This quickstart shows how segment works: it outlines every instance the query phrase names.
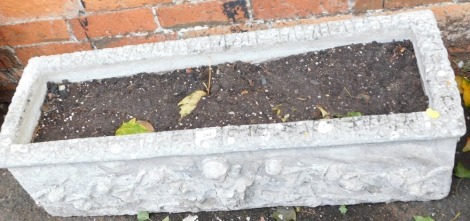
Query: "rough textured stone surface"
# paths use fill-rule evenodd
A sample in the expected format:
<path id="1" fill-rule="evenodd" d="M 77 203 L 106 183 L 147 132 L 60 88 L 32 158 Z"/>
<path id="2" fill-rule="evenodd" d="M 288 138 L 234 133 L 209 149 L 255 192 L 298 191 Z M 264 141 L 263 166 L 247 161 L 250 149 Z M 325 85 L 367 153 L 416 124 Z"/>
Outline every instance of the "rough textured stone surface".
<path id="1" fill-rule="evenodd" d="M 227 210 L 280 205 L 303 205 L 308 206 L 378 202 L 440 199 L 449 192 L 456 141 L 465 131 L 462 108 L 450 65 L 432 11 L 420 11 L 389 16 L 369 17 L 310 25 L 149 44 L 36 58 L 31 59 L 23 75 L 11 105 L 0 134 L 0 167 L 7 167 L 38 204 L 42 205 L 51 214 L 63 216 L 121 214 L 133 214 L 141 210 L 156 212 L 169 211 Z M 29 144 L 46 90 L 45 81 L 79 81 L 116 76 L 124 76 L 142 72 L 157 72 L 206 64 L 209 60 L 214 64 L 239 60 L 256 62 L 299 53 L 355 43 L 375 41 L 384 42 L 394 39 L 411 39 L 415 47 L 425 92 L 429 98 L 431 108 L 441 113 L 440 119 L 432 119 L 423 112 L 262 125 L 232 126 L 155 133 L 130 136 L 90 138 Z"/>
<path id="2" fill-rule="evenodd" d="M 129 161 L 58 165 L 54 166 L 40 166 L 32 168 L 11 168 L 11 172 L 20 183 L 29 183 L 41 173 L 40 182 L 30 183 L 26 189 L 51 215 L 64 215 L 83 216 L 103 214 L 133 214 L 140 210 L 170 212 L 209 210 L 232 210 L 280 205 L 291 206 L 313 206 L 335 204 L 353 204 L 365 202 L 386 202 L 398 199 L 405 201 L 439 199 L 448 195 L 454 156 L 451 151 L 446 151 L 442 146 L 455 146 L 455 139 L 448 140 L 426 141 L 412 143 L 367 144 L 329 147 L 239 152 L 213 155 L 168 157 Z"/>

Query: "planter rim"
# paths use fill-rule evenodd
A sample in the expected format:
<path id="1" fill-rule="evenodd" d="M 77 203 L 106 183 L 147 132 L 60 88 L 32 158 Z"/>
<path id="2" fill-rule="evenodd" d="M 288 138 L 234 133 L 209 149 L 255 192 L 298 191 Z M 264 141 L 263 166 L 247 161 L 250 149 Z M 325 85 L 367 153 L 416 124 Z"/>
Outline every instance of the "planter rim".
<path id="1" fill-rule="evenodd" d="M 229 152 L 300 148 L 321 148 L 338 145 L 457 138 L 465 133 L 464 117 L 452 69 L 432 12 L 426 10 L 391 15 L 363 17 L 317 24 L 280 28 L 164 42 L 32 58 L 25 69 L 14 96 L 0 134 L 0 168 L 125 160 L 134 160 L 158 157 L 230 153 Z M 160 64 L 167 63 L 169 70 L 183 66 L 172 63 L 176 58 L 189 67 L 211 59 L 213 65 L 232 59 L 237 59 L 256 62 L 276 56 L 282 57 L 294 53 L 299 53 L 350 44 L 375 41 L 386 42 L 404 35 L 408 36 L 414 45 L 424 89 L 429 99 L 429 107 L 439 112 L 441 117 L 434 119 L 423 112 L 402 114 L 376 115 L 336 119 L 269 124 L 218 127 L 174 131 L 169 131 L 129 136 L 86 138 L 36 143 L 28 143 L 39 118 L 37 111 L 42 103 L 45 92 L 45 82 L 65 80 L 77 81 L 109 77 L 108 73 L 118 73 L 114 76 L 124 76 L 157 69 L 162 72 Z M 127 69 L 119 70 L 125 66 L 131 66 Z M 255 54 L 261 50 L 261 55 Z M 42 99 L 32 99 L 37 96 Z"/>

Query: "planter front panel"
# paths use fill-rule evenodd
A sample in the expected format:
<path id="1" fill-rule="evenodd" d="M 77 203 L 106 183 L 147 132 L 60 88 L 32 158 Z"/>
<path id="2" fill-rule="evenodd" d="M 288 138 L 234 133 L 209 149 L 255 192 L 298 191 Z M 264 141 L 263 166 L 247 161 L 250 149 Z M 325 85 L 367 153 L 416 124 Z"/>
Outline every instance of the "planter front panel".
<path id="1" fill-rule="evenodd" d="M 282 205 L 313 206 L 317 205 L 440 199 L 449 192 L 456 142 L 465 132 L 464 118 L 459 94 L 434 16 L 429 10 L 387 16 L 368 17 L 310 25 L 190 39 L 36 58 L 31 59 L 21 79 L 0 133 L 0 167 L 9 168 L 28 193 L 51 214 L 62 216 L 134 214 L 138 211 L 169 212 L 240 209 Z M 132 75 L 142 72 L 159 72 L 204 65 L 238 61 L 258 62 L 301 53 L 357 43 L 367 43 L 372 41 L 387 42 L 395 40 L 411 39 L 413 43 L 425 92 L 429 99 L 429 107 L 441 113 L 439 118 L 431 118 L 424 112 L 368 116 L 314 121 L 306 121 L 276 124 L 231 126 L 155 133 L 129 136 L 89 138 L 39 143 L 29 143 L 39 118 L 47 81 L 80 81 Z"/>
<path id="2" fill-rule="evenodd" d="M 441 199 L 447 195 L 450 187 L 454 156 L 452 151 L 447 151 L 446 148 L 455 148 L 455 139 L 446 140 L 341 146 L 314 149 L 304 148 L 285 150 L 242 152 L 201 156 L 187 156 L 156 158 L 143 160 L 60 165 L 10 169 L 14 176 L 26 187 L 38 204 L 44 207 L 49 214 L 64 216 L 87 216 L 117 214 L 133 214 L 138 211 L 171 212 L 226 210 L 266 207 L 276 205 L 293 206 L 348 205 L 367 202 L 379 202 Z"/>

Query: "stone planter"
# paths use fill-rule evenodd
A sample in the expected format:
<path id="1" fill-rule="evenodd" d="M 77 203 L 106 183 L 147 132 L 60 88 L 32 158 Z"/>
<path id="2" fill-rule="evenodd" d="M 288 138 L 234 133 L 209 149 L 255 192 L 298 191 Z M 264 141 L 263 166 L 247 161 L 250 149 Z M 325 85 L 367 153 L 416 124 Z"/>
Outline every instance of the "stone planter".
<path id="1" fill-rule="evenodd" d="M 200 38 L 35 58 L 31 59 L 19 84 L 1 131 L 0 167 L 8 168 L 33 199 L 49 213 L 58 216 L 86 216 L 120 214 L 134 214 L 138 211 L 165 212 L 232 210 L 272 206 L 309 206 L 440 199 L 449 194 L 456 142 L 465 131 L 464 119 L 459 95 L 434 16 L 429 10 L 388 16 L 368 17 L 310 25 Z M 411 39 L 414 45 L 425 92 L 429 98 L 429 106 L 440 113 L 440 118 L 432 119 L 422 112 L 261 125 L 229 126 L 116 137 L 89 138 L 39 143 L 29 143 L 39 118 L 47 81 L 78 81 L 130 75 L 142 72 L 157 72 L 202 65 L 237 61 L 257 62 L 289 55 L 355 43 L 388 42 L 394 40 Z"/>

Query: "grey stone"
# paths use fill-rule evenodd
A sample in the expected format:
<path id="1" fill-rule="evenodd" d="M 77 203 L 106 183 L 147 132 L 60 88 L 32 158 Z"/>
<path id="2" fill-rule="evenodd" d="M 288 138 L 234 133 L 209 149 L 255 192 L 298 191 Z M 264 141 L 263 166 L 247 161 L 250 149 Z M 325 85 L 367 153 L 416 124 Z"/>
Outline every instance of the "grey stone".
<path id="1" fill-rule="evenodd" d="M 456 141 L 466 132 L 460 98 L 434 16 L 431 11 L 418 11 L 387 16 L 358 18 L 315 25 L 304 25 L 294 27 L 198 38 L 35 58 L 31 59 L 23 74 L 11 104 L 0 134 L 0 167 L 8 168 L 33 199 L 49 213 L 58 216 L 86 216 L 120 214 L 135 214 L 139 211 L 164 212 L 231 210 L 272 206 L 310 206 L 441 199 L 449 193 Z M 164 132 L 117 137 L 102 137 L 35 143 L 30 142 L 40 115 L 40 109 L 47 92 L 46 82 L 67 79 L 72 82 L 132 75 L 141 72 L 159 72 L 210 64 L 214 65 L 240 60 L 254 63 L 300 53 L 356 43 L 387 42 L 394 40 L 411 39 L 414 44 L 424 90 L 430 101 L 429 107 L 441 113 L 438 119 L 431 118 L 424 112 L 368 116 L 260 125 L 229 126 Z"/>

